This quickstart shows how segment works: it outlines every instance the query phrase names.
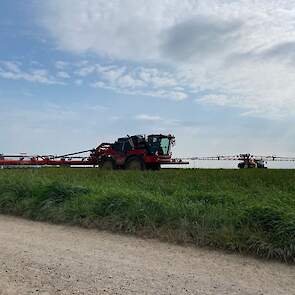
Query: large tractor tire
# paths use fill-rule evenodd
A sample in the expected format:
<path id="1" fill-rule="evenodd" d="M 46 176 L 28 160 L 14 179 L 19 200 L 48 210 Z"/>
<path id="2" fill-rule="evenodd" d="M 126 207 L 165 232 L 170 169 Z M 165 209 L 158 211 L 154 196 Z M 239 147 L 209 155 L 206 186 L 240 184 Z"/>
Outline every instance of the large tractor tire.
<path id="1" fill-rule="evenodd" d="M 132 157 L 128 159 L 127 160 L 125 165 L 125 169 L 128 170 L 145 170 L 146 168 L 144 161 L 139 157 Z"/>
<path id="2" fill-rule="evenodd" d="M 151 164 L 147 165 L 147 168 L 148 170 L 157 171 L 161 169 L 161 165 L 157 163 L 155 164 Z"/>
<path id="3" fill-rule="evenodd" d="M 113 170 L 115 169 L 115 165 L 113 160 L 111 159 L 104 159 L 101 163 L 99 167 L 104 170 Z"/>

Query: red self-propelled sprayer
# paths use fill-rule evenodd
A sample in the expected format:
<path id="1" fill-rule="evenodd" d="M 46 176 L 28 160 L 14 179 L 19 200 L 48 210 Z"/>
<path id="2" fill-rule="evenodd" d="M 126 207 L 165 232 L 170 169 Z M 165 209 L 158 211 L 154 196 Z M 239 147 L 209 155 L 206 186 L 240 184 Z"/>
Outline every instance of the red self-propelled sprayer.
<path id="1" fill-rule="evenodd" d="M 43 166 L 57 166 L 61 167 L 82 166 L 88 166 L 99 167 L 103 169 L 122 169 L 143 170 L 147 169 L 154 170 L 159 170 L 162 165 L 180 165 L 189 163 L 179 159 L 172 159 L 171 147 L 175 144 L 175 137 L 171 135 L 153 134 L 146 136 L 140 135 L 128 136 L 118 139 L 113 143 L 102 143 L 97 148 L 93 149 L 76 152 L 58 156 L 50 155 L 41 155 L 30 156 L 25 154 L 17 155 L 8 155 L 0 154 L 0 167 L 30 166 L 34 167 Z"/>

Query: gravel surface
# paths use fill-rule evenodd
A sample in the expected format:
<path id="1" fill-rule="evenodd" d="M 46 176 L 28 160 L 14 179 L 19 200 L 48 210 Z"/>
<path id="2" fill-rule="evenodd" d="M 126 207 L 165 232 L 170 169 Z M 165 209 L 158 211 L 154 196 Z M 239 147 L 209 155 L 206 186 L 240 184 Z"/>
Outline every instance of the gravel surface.
<path id="1" fill-rule="evenodd" d="M 29 221 L 0 215 L 0 295 L 15 294 L 142 294 L 247 294 L 251 295 L 272 294 L 295 294 L 295 267 L 273 262 L 269 262 L 216 251 L 212 251 L 190 247 L 185 247 L 132 237 L 85 229 L 75 227 L 59 226 Z"/>

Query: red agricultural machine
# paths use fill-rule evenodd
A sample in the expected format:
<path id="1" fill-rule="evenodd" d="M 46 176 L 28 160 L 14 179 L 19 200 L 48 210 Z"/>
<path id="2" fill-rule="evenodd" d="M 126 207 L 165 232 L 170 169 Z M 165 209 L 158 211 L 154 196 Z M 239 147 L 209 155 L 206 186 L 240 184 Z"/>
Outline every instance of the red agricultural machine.
<path id="1" fill-rule="evenodd" d="M 202 157 L 198 157 L 184 158 L 184 160 L 205 161 L 218 161 L 222 160 L 229 161 L 239 161 L 238 166 L 239 169 L 257 168 L 261 169 L 266 169 L 267 167 L 266 165 L 268 161 L 279 162 L 295 162 L 295 158 L 293 157 L 270 156 L 257 156 L 249 154 L 239 154 L 241 155 L 225 156 L 218 156 Z"/>
<path id="2" fill-rule="evenodd" d="M 159 170 L 162 165 L 178 165 L 189 164 L 181 159 L 172 159 L 171 147 L 175 144 L 175 137 L 171 135 L 153 134 L 147 136 L 139 135 L 122 137 L 113 143 L 102 143 L 97 148 L 58 156 L 49 155 L 41 156 L 29 156 L 25 154 L 17 155 L 6 155 L 0 154 L 0 167 L 27 166 L 62 166 L 66 167 L 77 166 L 97 166 L 103 169 L 118 169 L 143 170 L 147 169 L 154 170 Z M 80 156 L 87 153 L 89 154 L 86 156 Z"/>
<path id="3" fill-rule="evenodd" d="M 0 154 L 0 168 L 21 167 L 56 166 L 63 167 L 71 167 L 80 166 L 85 167 L 89 166 L 96 167 L 103 169 L 151 170 L 159 170 L 162 165 L 180 165 L 189 164 L 189 161 L 227 160 L 232 161 L 239 161 L 238 168 L 266 168 L 267 161 L 290 161 L 295 162 L 295 157 L 263 156 L 256 156 L 249 154 L 244 154 L 229 156 L 191 157 L 189 158 L 175 159 L 172 158 L 171 148 L 175 143 L 175 137 L 171 135 L 154 134 L 146 136 L 140 135 L 122 137 L 113 143 L 102 143 L 96 148 L 58 156 L 50 155 L 44 155 L 30 156 L 25 154 L 17 155 L 6 155 Z"/>

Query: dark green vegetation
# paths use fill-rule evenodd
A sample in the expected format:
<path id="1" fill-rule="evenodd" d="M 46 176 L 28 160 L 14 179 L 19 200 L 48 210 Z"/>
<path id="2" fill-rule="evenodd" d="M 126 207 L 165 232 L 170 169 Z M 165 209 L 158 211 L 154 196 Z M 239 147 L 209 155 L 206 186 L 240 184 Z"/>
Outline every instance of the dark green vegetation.
<path id="1" fill-rule="evenodd" d="M 100 171 L 96 169 L 69 169 L 44 168 L 44 169 L 0 170 L 0 213 L 18 215 L 33 219 L 58 223 L 66 223 L 130 233 L 151 237 L 155 237 L 174 242 L 189 242 L 198 245 L 255 254 L 261 257 L 276 258 L 290 262 L 295 262 L 295 170 L 190 170 L 164 170 L 157 172 Z"/>

